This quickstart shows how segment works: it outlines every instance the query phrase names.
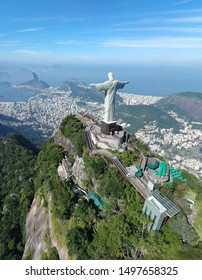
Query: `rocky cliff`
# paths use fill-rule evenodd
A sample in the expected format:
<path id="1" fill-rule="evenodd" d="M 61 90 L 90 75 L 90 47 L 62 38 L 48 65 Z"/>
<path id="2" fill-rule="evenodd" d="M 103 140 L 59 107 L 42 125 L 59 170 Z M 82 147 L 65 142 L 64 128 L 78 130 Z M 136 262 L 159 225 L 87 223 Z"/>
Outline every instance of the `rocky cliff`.
<path id="1" fill-rule="evenodd" d="M 51 248 L 55 247 L 57 250 L 60 259 L 63 260 L 68 259 L 68 253 L 66 247 L 60 247 L 53 234 L 53 227 L 51 219 L 51 197 L 49 197 L 48 204 L 48 208 L 43 207 L 43 200 L 38 206 L 36 198 L 34 199 L 30 210 L 27 216 L 26 221 L 26 242 L 23 256 L 23 260 L 29 258 L 33 260 L 38 260 L 42 259 L 43 253 L 47 253 Z"/>
<path id="2" fill-rule="evenodd" d="M 44 89 L 49 87 L 49 85 L 45 82 L 41 80 L 39 80 L 38 75 L 37 77 L 36 73 L 33 72 L 32 74 L 32 78 L 31 80 L 26 82 L 20 85 L 23 86 L 39 89 Z"/>

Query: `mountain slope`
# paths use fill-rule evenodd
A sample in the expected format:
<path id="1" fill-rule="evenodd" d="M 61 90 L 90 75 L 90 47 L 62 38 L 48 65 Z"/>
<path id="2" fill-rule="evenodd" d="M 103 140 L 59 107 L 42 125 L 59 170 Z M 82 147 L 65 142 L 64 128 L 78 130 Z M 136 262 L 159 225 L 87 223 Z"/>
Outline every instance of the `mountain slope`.
<path id="1" fill-rule="evenodd" d="M 69 80 L 63 82 L 59 89 L 68 91 L 69 89 L 72 91 L 71 96 L 75 98 L 78 97 L 82 98 L 82 100 L 87 101 L 98 102 L 103 103 L 104 97 L 104 93 L 100 92 L 94 88 L 93 87 L 89 87 L 82 82 L 77 80 Z M 122 99 L 121 97 L 117 95 L 116 98 L 117 101 L 122 101 Z"/>
<path id="2" fill-rule="evenodd" d="M 82 150 L 78 149 L 78 142 L 82 147 L 83 123 L 75 116 L 68 116 L 61 125 L 58 133 L 69 140 L 75 147 L 75 153 L 83 160 L 86 175 L 82 182 L 87 193 L 96 193 L 105 203 L 104 208 L 100 209 L 89 196 L 84 196 L 83 192 L 78 191 L 78 183 L 75 183 L 75 172 L 69 181 L 60 179 L 57 175 L 57 168 L 64 158 L 69 162 L 71 168 L 77 157 L 72 154 L 70 150 L 66 151 L 61 148 L 61 143 L 57 144 L 50 140 L 43 144 L 36 160 L 30 144 L 23 137 L 14 135 L 1 139 L 0 144 L 0 248 L 0 259 L 22 259 L 23 249 L 25 259 L 104 259 L 188 259 L 201 259 L 201 243 L 196 243 L 198 236 L 187 223 L 185 215 L 181 210 L 181 215 L 170 219 L 160 232 L 148 232 L 147 228 L 150 221 L 142 213 L 143 201 L 135 190 L 103 155 L 97 155 L 89 154 L 84 141 Z M 201 202 L 201 183 L 187 175 L 188 181 L 183 183 L 175 181 L 173 187 L 167 185 L 159 186 L 165 193 L 169 192 L 177 202 L 182 198 L 181 194 L 188 188 L 196 190 L 198 197 L 195 199 Z M 139 158 L 137 150 L 129 150 L 115 154 L 125 165 L 135 163 Z M 138 140 L 130 138 L 130 147 L 137 146 Z M 183 239 L 185 229 L 190 242 Z M 27 214 L 26 237 L 25 242 L 25 218 Z M 81 170 L 80 164 L 75 168 Z M 181 200 L 182 206 L 185 200 Z"/>
<path id="3" fill-rule="evenodd" d="M 39 80 L 38 75 L 37 77 L 36 73 L 33 72 L 32 75 L 32 79 L 29 81 L 19 85 L 23 86 L 27 86 L 33 88 L 40 89 L 44 89 L 49 87 L 49 85 L 45 82 L 41 80 Z"/>
<path id="4" fill-rule="evenodd" d="M 137 130 L 142 128 L 144 125 L 149 123 L 155 121 L 158 127 L 161 128 L 173 128 L 175 132 L 179 131 L 180 126 L 178 122 L 172 117 L 168 114 L 159 108 L 153 105 L 122 105 L 118 106 L 116 114 L 117 114 L 117 118 L 121 118 L 124 122 L 131 124 L 130 128 L 128 130 L 132 133 L 136 132 Z"/>
<path id="5" fill-rule="evenodd" d="M 166 110 L 170 110 L 174 111 L 180 115 L 182 115 L 192 120 L 198 120 L 198 121 L 202 120 L 202 93 L 188 92 L 182 92 L 184 93 L 179 93 L 170 95 L 159 100 L 156 104 L 159 108 Z"/>
<path id="6" fill-rule="evenodd" d="M 22 121 L 10 116 L 5 116 L 7 115 L 0 114 L 0 138 L 1 136 L 5 136 L 8 134 L 13 132 L 14 133 L 22 135 L 28 139 L 28 140 L 33 142 L 36 146 L 40 146 L 43 141 L 45 140 L 43 135 L 42 131 L 38 129 L 34 129 L 32 125 L 30 124 L 24 124 Z"/>
<path id="7" fill-rule="evenodd" d="M 4 138 L 0 138 L 0 216 L 0 259 L 21 259 L 23 253 L 25 237 L 25 220 L 33 199 L 34 193 L 33 177 L 34 173 L 35 156 L 36 148 L 22 136 L 12 134 Z"/>
<path id="8" fill-rule="evenodd" d="M 2 81 L 1 83 L 0 81 L 0 87 L 11 87 L 11 84 L 10 83 L 6 81 Z"/>

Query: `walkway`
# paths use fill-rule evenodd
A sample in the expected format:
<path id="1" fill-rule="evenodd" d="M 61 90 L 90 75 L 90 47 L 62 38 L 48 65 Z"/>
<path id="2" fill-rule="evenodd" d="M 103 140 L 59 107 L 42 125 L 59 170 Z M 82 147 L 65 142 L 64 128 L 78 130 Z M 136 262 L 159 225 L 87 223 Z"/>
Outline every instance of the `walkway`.
<path id="1" fill-rule="evenodd" d="M 128 171 L 122 164 L 118 159 L 118 158 L 114 156 L 111 152 L 101 149 L 91 150 L 91 154 L 96 155 L 103 155 L 109 159 L 115 166 L 118 171 L 119 171 L 121 175 L 131 183 L 144 199 L 145 199 L 151 195 L 151 194 L 148 188 L 136 177 L 132 177 Z"/>

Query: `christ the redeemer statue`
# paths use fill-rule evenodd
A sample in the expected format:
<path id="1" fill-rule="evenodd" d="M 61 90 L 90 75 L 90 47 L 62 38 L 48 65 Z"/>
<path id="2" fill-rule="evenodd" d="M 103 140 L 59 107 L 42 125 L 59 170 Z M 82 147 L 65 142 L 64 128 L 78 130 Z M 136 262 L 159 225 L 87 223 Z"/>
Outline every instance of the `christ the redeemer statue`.
<path id="1" fill-rule="evenodd" d="M 105 93 L 104 105 L 105 111 L 104 118 L 104 122 L 107 124 L 114 123 L 115 121 L 115 98 L 117 90 L 120 89 L 124 88 L 125 85 L 129 83 L 128 81 L 120 82 L 122 81 L 115 80 L 114 75 L 111 71 L 108 75 L 109 80 L 105 82 L 96 84 L 90 84 L 90 86 L 95 86 L 97 90 L 101 91 Z"/>

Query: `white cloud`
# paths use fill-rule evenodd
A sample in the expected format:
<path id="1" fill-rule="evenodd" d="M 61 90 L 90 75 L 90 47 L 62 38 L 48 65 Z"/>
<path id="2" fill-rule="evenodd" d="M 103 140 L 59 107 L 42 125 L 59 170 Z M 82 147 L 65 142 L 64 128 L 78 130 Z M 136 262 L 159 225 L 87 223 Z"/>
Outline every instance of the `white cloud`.
<path id="1" fill-rule="evenodd" d="M 42 30 L 44 30 L 44 28 L 28 28 L 26 29 L 16 30 L 16 32 L 34 32 Z"/>
<path id="2" fill-rule="evenodd" d="M 87 43 L 83 41 L 71 40 L 67 40 L 65 41 L 57 41 L 56 43 L 59 45 L 82 45 Z"/>
<path id="3" fill-rule="evenodd" d="M 33 55 L 38 55 L 41 53 L 32 50 L 24 49 L 18 49 L 20 50 L 16 50 L 14 53 L 18 54 Z"/>
<path id="4" fill-rule="evenodd" d="M 186 38 L 166 37 L 159 37 L 161 38 L 145 39 L 125 40 L 111 40 L 104 42 L 104 46 L 116 48 L 165 48 L 180 49 L 178 48 L 185 49 L 197 49 L 201 48 L 202 50 L 202 38 Z"/>
<path id="5" fill-rule="evenodd" d="M 165 22 L 174 23 L 202 23 L 202 16 L 194 16 L 192 17 L 187 17 L 177 18 L 173 18 L 165 19 Z"/>
<path id="6" fill-rule="evenodd" d="M 20 42 L 21 41 L 13 40 L 6 40 L 8 41 L 3 41 L 0 43 L 0 47 L 12 47 L 19 44 Z"/>
<path id="7" fill-rule="evenodd" d="M 179 0 L 181 1 L 177 1 L 173 3 L 170 3 L 170 6 L 174 6 L 186 4 L 194 1 L 192 0 Z"/>
<path id="8" fill-rule="evenodd" d="M 135 31 L 161 31 L 170 32 L 193 33 L 202 33 L 202 27 L 177 27 L 161 26 L 157 27 L 156 26 L 152 27 L 125 27 L 115 28 L 109 29 L 114 32 L 114 31 L 118 32 Z"/>
<path id="9" fill-rule="evenodd" d="M 12 19 L 12 22 L 76 22 L 85 20 L 87 18 L 79 17 L 73 17 L 67 16 L 69 17 L 63 16 L 57 16 L 53 17 L 25 17 Z"/>
<path id="10" fill-rule="evenodd" d="M 150 24 L 148 25 L 155 24 L 165 24 L 182 23 L 202 23 L 202 16 L 193 16 L 189 17 L 159 17 L 143 18 L 131 21 L 125 22 L 121 22 L 113 25 L 116 26 L 129 26 L 143 24 Z"/>

